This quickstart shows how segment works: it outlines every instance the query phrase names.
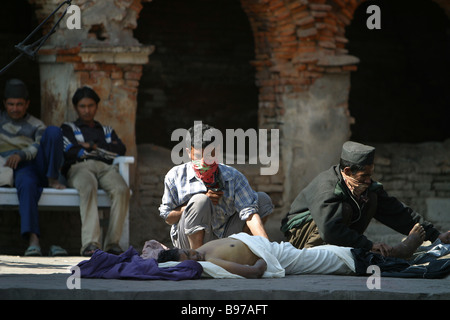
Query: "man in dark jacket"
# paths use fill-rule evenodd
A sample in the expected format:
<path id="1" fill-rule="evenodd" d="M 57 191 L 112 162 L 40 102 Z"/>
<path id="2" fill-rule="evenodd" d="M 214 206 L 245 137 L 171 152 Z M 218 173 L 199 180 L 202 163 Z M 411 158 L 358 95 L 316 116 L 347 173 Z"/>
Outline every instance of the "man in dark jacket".
<path id="1" fill-rule="evenodd" d="M 125 154 L 126 148 L 113 129 L 94 120 L 97 112 L 100 99 L 94 90 L 85 86 L 77 90 L 71 100 L 78 115 L 78 119 L 74 122 L 66 122 L 61 127 L 63 134 L 65 164 L 62 171 L 67 178 L 68 185 L 77 189 L 80 195 L 80 211 L 82 226 L 81 236 L 82 240 L 82 247 L 80 251 L 83 256 L 91 256 L 96 250 L 101 248 L 101 232 L 98 213 L 97 200 L 97 188 L 99 187 L 105 190 L 111 198 L 111 204 L 109 224 L 104 243 L 105 251 L 115 254 L 119 254 L 123 252 L 118 243 L 122 233 L 123 226 L 129 207 L 130 192 L 128 186 L 113 163 L 115 157 Z"/>
<path id="2" fill-rule="evenodd" d="M 373 217 L 387 226 L 400 233 L 407 235 L 414 225 L 419 222 L 426 232 L 425 240 L 435 241 L 438 237 L 443 243 L 450 243 L 450 232 L 441 233 L 429 222 L 425 221 L 421 215 L 395 198 L 388 195 L 381 184 L 371 179 L 374 169 L 374 158 L 375 148 L 354 142 L 348 141 L 343 145 L 340 163 L 321 173 L 304 189 L 300 193 L 292 204 L 290 210 L 282 222 L 281 230 L 292 244 L 298 248 L 306 248 L 324 244 L 330 244 L 371 250 L 387 256 L 392 255 L 392 247 L 382 243 L 373 243 L 363 234 Z"/>

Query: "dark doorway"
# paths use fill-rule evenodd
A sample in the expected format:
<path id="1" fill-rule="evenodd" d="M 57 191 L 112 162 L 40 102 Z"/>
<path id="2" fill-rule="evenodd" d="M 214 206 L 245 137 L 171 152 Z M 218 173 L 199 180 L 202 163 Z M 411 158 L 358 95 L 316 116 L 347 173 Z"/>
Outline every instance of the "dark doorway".
<path id="1" fill-rule="evenodd" d="M 450 105 L 450 40 L 450 27 L 449 20 L 442 9 L 432 1 L 420 0 L 378 0 L 364 2 L 355 12 L 353 20 L 346 30 L 346 36 L 349 40 L 348 47 L 349 53 L 360 58 L 358 70 L 352 73 L 349 100 L 350 112 L 356 121 L 352 128 L 352 139 L 359 141 L 374 142 L 394 142 L 415 143 L 427 141 L 441 141 L 450 137 L 450 127 L 448 123 L 448 116 Z M 366 21 L 370 14 L 366 13 L 366 8 L 373 3 L 381 8 L 381 30 L 369 30 L 366 26 Z"/>
<path id="2" fill-rule="evenodd" d="M 149 63 L 145 65 L 139 89 L 136 128 L 136 143 L 152 143 L 169 148 L 178 143 L 170 141 L 171 133 L 178 128 L 190 128 L 196 119 L 222 130 L 257 128 L 258 90 L 255 84 L 255 72 L 249 61 L 254 59 L 254 41 L 249 22 L 238 0 L 155 0 L 144 4 L 134 35 L 141 43 L 155 46 L 155 51 L 149 58 Z"/>
<path id="3" fill-rule="evenodd" d="M 33 7 L 25 0 L 18 0 L 14 1 L 3 1 L 1 5 L 0 16 L 0 39 L 1 43 L 0 52 L 0 70 L 14 59 L 19 54 L 14 47 L 16 45 L 25 39 L 25 38 L 38 24 Z M 0 87 L 2 99 L 3 100 L 3 92 L 6 81 L 12 78 L 19 78 L 27 84 L 31 102 L 28 112 L 38 118 L 40 118 L 40 82 L 39 65 L 37 62 L 23 56 L 18 62 L 0 76 Z M 35 40 L 41 36 L 38 32 Z M 3 101 L 0 107 L 3 108 Z"/>

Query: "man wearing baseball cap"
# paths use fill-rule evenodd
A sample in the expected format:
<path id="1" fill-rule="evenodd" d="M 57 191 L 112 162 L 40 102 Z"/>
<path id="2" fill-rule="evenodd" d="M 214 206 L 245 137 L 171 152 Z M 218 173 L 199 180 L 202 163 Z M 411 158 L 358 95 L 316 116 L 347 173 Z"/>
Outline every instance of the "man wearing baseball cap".
<path id="1" fill-rule="evenodd" d="M 374 243 L 363 234 L 373 217 L 387 226 L 400 233 L 407 235 L 418 222 L 425 233 L 425 240 L 435 241 L 438 237 L 443 243 L 450 243 L 450 232 L 441 233 L 429 222 L 424 220 L 421 215 L 395 198 L 388 195 L 382 184 L 373 180 L 375 148 L 352 141 L 348 141 L 343 144 L 340 163 L 321 173 L 305 188 L 301 191 L 292 204 L 290 210 L 282 222 L 281 230 L 292 244 L 298 248 L 306 248 L 324 244 L 330 244 L 365 249 L 381 253 L 386 256 L 392 255 L 392 247 L 383 243 Z"/>

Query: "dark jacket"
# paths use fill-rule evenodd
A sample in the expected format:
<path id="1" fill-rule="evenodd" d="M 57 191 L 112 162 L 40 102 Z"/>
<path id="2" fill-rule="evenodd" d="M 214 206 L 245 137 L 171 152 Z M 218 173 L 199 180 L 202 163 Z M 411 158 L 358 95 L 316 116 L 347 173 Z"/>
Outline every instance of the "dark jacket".
<path id="1" fill-rule="evenodd" d="M 373 243 L 363 235 L 367 224 L 360 223 L 367 212 L 366 208 L 372 205 L 377 205 L 374 218 L 397 232 L 407 235 L 416 223 L 420 221 L 426 232 L 426 240 L 434 241 L 439 236 L 439 231 L 435 229 L 431 223 L 424 221 L 421 215 L 402 203 L 394 197 L 389 196 L 380 183 L 373 181 L 366 193 L 372 192 L 376 193 L 376 203 L 367 203 L 359 206 L 345 183 L 339 170 L 339 166 L 336 165 L 318 175 L 306 188 L 301 191 L 292 204 L 289 212 L 283 220 L 281 230 L 285 232 L 298 226 L 306 220 L 312 218 L 317 225 L 321 238 L 328 244 L 358 248 L 372 249 Z M 351 206 L 353 214 L 350 225 L 344 223 L 343 210 L 344 202 Z"/>
<path id="2" fill-rule="evenodd" d="M 126 151 L 126 147 L 111 127 L 102 126 L 97 120 L 92 128 L 79 119 L 73 123 L 78 128 L 79 128 L 85 142 L 91 142 L 96 144 L 103 152 L 104 153 L 92 153 L 91 150 L 84 150 L 75 137 L 73 129 L 66 123 L 61 126 L 64 143 L 64 157 L 65 161 L 61 171 L 65 175 L 72 164 L 85 159 L 92 159 L 102 161 L 109 164 L 112 164 L 112 158 L 116 155 L 124 155 Z M 108 138 L 105 134 L 105 128 L 108 128 Z"/>

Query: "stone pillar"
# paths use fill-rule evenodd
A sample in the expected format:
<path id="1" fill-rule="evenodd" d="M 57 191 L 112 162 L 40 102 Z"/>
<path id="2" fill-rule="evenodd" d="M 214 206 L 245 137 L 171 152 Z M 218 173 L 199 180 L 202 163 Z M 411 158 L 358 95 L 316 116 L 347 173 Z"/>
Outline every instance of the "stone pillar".
<path id="1" fill-rule="evenodd" d="M 349 24 L 357 4 L 362 1 L 336 0 L 323 1 L 301 0 L 241 0 L 243 9 L 247 14 L 254 33 L 255 41 L 255 60 L 251 62 L 256 71 L 256 81 L 259 88 L 259 128 L 280 128 L 280 167 L 279 180 L 283 181 L 283 200 L 285 213 L 300 190 L 306 186 L 316 175 L 338 161 L 342 143 L 349 138 L 352 119 L 349 113 L 347 104 L 350 85 L 350 72 L 355 70 L 359 59 L 349 55 L 346 49 L 345 26 Z"/>
<path id="2" fill-rule="evenodd" d="M 132 47 L 122 47 L 118 46 L 110 47 L 84 47 L 80 46 L 68 49 L 54 48 L 48 47 L 40 51 L 39 64 L 40 62 L 42 118 L 46 124 L 60 125 L 63 121 L 72 121 L 77 118 L 71 100 L 76 89 L 84 85 L 90 86 L 97 92 L 101 99 L 96 119 L 101 122 L 112 126 L 127 146 L 127 155 L 137 156 L 135 137 L 135 120 L 137 104 L 137 94 L 139 83 L 142 73 L 142 64 L 146 63 L 153 48 L 136 46 Z"/>
<path id="3" fill-rule="evenodd" d="M 71 102 L 71 98 L 77 88 L 86 85 L 92 87 L 99 95 L 101 99 L 96 119 L 101 122 L 112 126 L 127 146 L 127 155 L 137 156 L 135 137 L 135 122 L 137 103 L 137 94 L 139 83 L 142 73 L 142 65 L 148 63 L 148 56 L 153 52 L 153 46 L 142 46 L 133 36 L 133 30 L 136 26 L 138 14 L 142 8 L 141 0 L 105 0 L 101 1 L 75 0 L 71 3 L 80 7 L 81 11 L 81 29 L 68 29 L 66 23 L 68 15 L 62 20 L 55 33 L 49 39 L 39 52 L 38 59 L 40 67 L 41 99 L 41 116 L 46 125 L 59 125 L 65 121 L 72 121 L 77 118 Z M 63 1 L 58 0 L 28 0 L 36 9 L 36 15 L 41 22 Z M 48 22 L 44 29 L 44 33 L 48 31 L 63 12 L 64 6 L 56 16 Z"/>

